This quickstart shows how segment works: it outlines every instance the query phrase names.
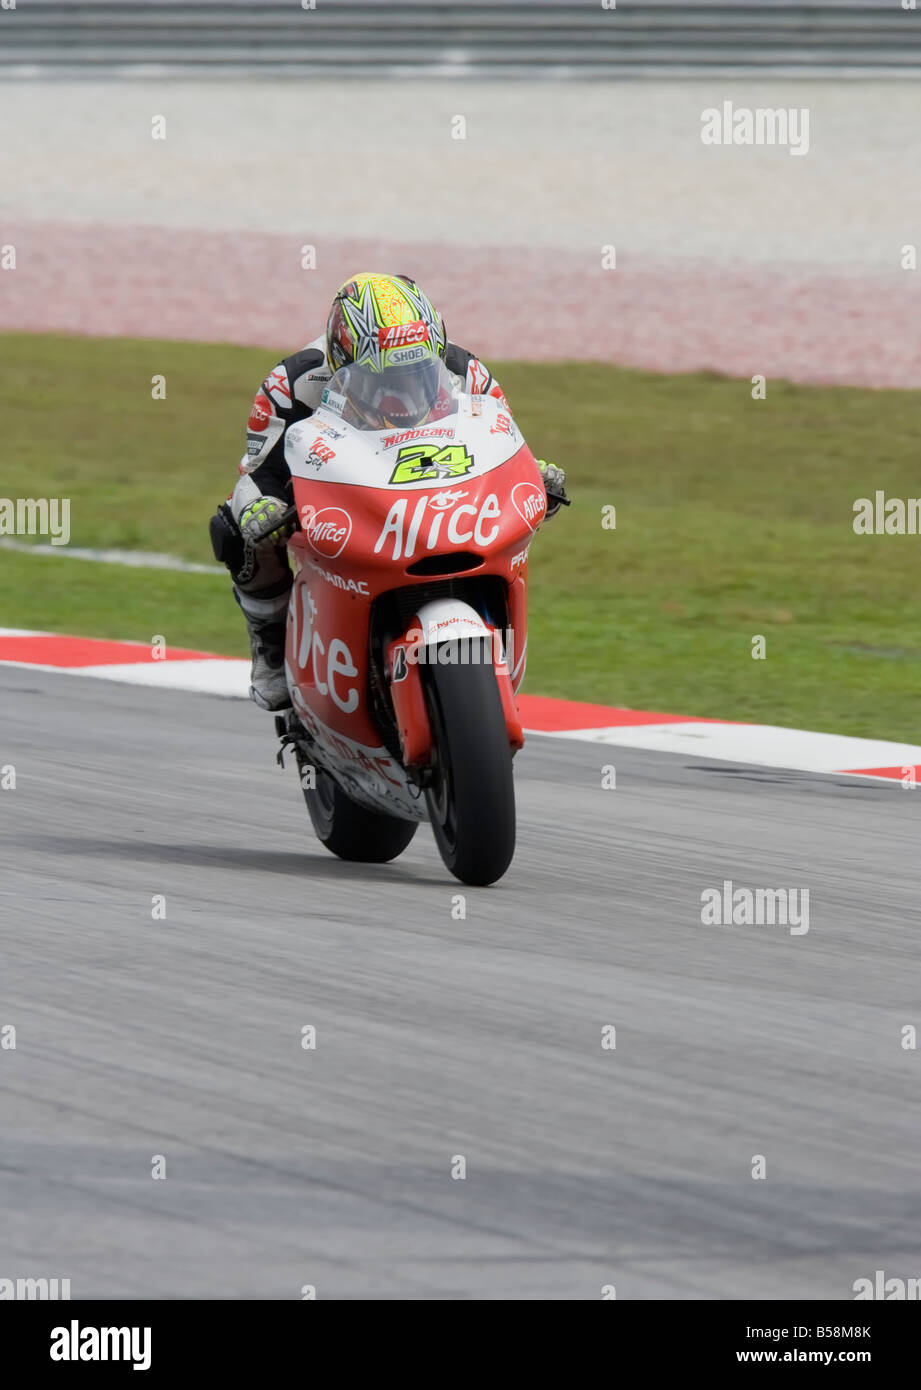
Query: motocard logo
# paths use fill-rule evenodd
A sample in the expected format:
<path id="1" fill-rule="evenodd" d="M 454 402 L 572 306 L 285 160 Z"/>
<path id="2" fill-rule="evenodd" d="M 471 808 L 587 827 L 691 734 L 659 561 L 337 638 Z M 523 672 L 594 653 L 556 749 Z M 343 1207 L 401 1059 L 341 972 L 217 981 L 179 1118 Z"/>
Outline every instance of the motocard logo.
<path id="1" fill-rule="evenodd" d="M 410 323 L 380 328 L 378 334 L 378 341 L 381 349 L 389 349 L 428 341 L 428 328 L 425 322 L 420 320 Z"/>
<path id="2" fill-rule="evenodd" d="M 440 438 L 452 438 L 455 433 L 454 427 L 423 427 L 425 428 L 412 429 L 384 437 L 383 445 L 385 449 L 421 439 Z"/>
<path id="3" fill-rule="evenodd" d="M 512 501 L 518 513 L 533 532 L 544 516 L 546 511 L 546 494 L 544 489 L 532 483 L 518 483 L 512 490 Z"/>
<path id="4" fill-rule="evenodd" d="M 327 507 L 315 512 L 309 521 L 302 517 L 306 537 L 312 549 L 318 554 L 330 559 L 337 558 L 345 547 L 351 533 L 352 525 L 351 517 L 344 509 L 337 507 Z"/>
<path id="5" fill-rule="evenodd" d="M 272 404 L 264 393 L 260 392 L 255 396 L 248 422 L 248 429 L 258 433 L 264 431 L 274 412 Z"/>

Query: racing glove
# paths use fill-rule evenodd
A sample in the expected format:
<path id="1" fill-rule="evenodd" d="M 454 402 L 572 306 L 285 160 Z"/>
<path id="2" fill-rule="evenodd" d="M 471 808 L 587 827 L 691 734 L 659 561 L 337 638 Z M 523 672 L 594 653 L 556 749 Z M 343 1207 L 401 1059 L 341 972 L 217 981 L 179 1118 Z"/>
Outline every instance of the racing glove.
<path id="1" fill-rule="evenodd" d="M 242 537 L 247 544 L 253 545 L 271 536 L 276 537 L 282 533 L 286 524 L 287 503 L 275 497 L 263 496 L 247 505 L 240 514 L 238 523 Z"/>
<path id="2" fill-rule="evenodd" d="M 565 474 L 561 467 L 538 458 L 537 464 L 543 479 L 547 496 L 547 517 L 554 515 L 561 505 L 570 506 L 571 502 L 565 492 Z"/>

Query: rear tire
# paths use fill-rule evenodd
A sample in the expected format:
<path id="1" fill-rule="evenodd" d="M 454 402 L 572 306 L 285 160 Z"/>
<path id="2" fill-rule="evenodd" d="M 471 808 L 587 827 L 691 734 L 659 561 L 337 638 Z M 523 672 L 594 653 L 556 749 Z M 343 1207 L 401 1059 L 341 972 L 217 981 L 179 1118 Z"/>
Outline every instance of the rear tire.
<path id="1" fill-rule="evenodd" d="M 477 886 L 492 884 L 505 873 L 514 855 L 516 833 L 516 818 L 511 749 L 495 672 L 490 660 L 452 665 L 436 665 L 433 657 L 425 666 L 423 676 L 432 732 L 433 771 L 431 784 L 425 794 L 438 850 L 448 870 L 464 883 Z"/>
<path id="2" fill-rule="evenodd" d="M 305 802 L 316 834 L 325 847 L 340 858 L 354 862 L 383 863 L 394 859 L 410 844 L 419 822 L 405 820 L 369 810 L 348 796 L 329 774 L 316 768 L 316 789 L 304 788 Z"/>

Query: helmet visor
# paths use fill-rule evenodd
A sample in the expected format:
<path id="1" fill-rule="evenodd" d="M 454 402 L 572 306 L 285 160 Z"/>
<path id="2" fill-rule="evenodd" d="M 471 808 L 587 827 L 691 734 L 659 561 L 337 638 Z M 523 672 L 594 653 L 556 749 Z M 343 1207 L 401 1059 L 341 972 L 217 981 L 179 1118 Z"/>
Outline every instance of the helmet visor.
<path id="1" fill-rule="evenodd" d="M 457 408 L 446 369 L 440 359 L 427 351 L 423 357 L 407 362 L 390 362 L 380 370 L 355 364 L 340 369 L 330 383 L 329 392 L 344 399 L 343 419 L 360 429 L 378 430 L 394 428 L 412 428 L 431 418 L 439 418 Z"/>

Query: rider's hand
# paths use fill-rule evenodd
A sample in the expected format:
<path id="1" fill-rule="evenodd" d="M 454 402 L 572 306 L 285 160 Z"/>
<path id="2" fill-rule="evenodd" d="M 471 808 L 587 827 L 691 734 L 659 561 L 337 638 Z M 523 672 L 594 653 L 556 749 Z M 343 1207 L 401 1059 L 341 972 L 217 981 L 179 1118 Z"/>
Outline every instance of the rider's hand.
<path id="1" fill-rule="evenodd" d="M 548 503 L 547 515 L 550 516 L 562 505 L 570 506 L 570 501 L 565 492 L 565 473 L 560 467 L 539 458 L 536 461 L 544 482 Z"/>
<path id="2" fill-rule="evenodd" d="M 254 544 L 268 537 L 277 535 L 283 530 L 285 523 L 285 513 L 289 510 L 285 501 L 269 496 L 263 496 L 245 507 L 239 517 L 239 528 L 245 542 Z"/>

